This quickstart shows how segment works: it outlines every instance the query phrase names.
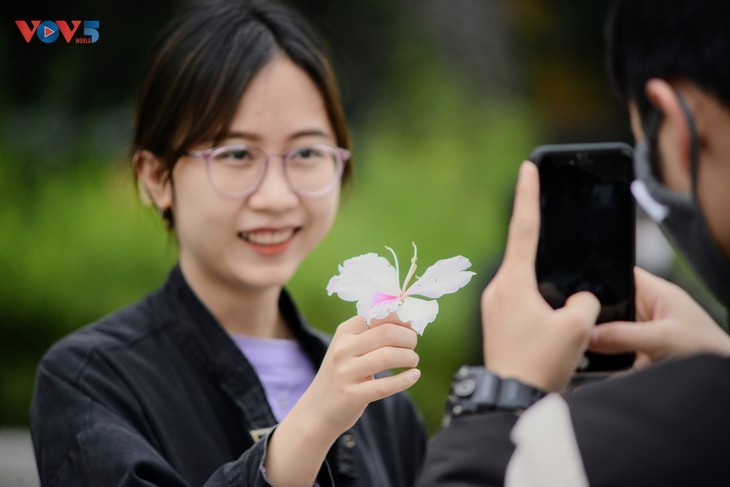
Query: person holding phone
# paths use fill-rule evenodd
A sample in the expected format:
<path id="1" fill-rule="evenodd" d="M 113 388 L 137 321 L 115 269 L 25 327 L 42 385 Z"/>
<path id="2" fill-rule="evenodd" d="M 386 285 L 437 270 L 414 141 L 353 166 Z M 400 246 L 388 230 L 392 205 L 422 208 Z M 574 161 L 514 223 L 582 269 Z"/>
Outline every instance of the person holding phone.
<path id="1" fill-rule="evenodd" d="M 424 454 L 426 435 L 418 413 L 403 392 L 417 381 L 416 333 L 403 323 L 390 321 L 368 327 L 359 316 L 342 323 L 331 339 L 309 327 L 284 288 L 304 258 L 329 232 L 337 211 L 341 185 L 352 173 L 348 133 L 332 69 L 322 46 L 305 22 L 293 11 L 268 0 L 212 0 L 190 7 L 166 27 L 153 50 L 137 104 L 132 157 L 138 181 L 176 239 L 180 259 L 163 286 L 142 300 L 68 336 L 52 347 L 39 366 L 31 409 L 31 431 L 42 485 L 104 486 L 119 485 L 413 486 Z M 404 369 L 396 375 L 380 374 L 392 368 Z"/>
<path id="2" fill-rule="evenodd" d="M 459 485 L 568 486 L 727 485 L 730 480 L 730 464 L 725 456 L 730 446 L 730 338 L 688 294 L 676 286 L 639 268 L 635 270 L 636 322 L 615 322 L 594 326 L 601 306 L 593 294 L 583 291 L 570 296 L 563 307 L 554 310 L 539 293 L 534 267 L 540 231 L 540 192 L 537 168 L 529 161 L 521 166 L 503 266 L 481 296 L 485 368 L 463 368 L 455 377 L 448 405 L 450 423 L 431 441 L 419 486 Z M 627 104 L 636 144 L 635 161 L 637 180 L 632 187 L 635 196 L 720 301 L 730 306 L 730 191 L 730 67 L 730 37 L 727 33 L 730 3 L 718 0 L 700 1 L 616 0 L 605 23 L 610 75 L 620 98 Z M 605 354 L 636 352 L 635 370 L 557 395 L 569 381 L 586 349 Z"/>

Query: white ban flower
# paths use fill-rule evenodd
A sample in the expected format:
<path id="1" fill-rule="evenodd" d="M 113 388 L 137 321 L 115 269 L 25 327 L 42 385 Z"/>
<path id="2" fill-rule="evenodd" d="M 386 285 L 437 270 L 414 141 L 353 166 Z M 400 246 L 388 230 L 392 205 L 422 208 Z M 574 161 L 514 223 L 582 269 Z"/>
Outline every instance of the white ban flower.
<path id="1" fill-rule="evenodd" d="M 433 299 L 452 293 L 468 284 L 475 272 L 465 271 L 472 265 L 467 258 L 460 256 L 440 260 L 428 268 L 411 286 L 407 287 L 416 270 L 417 248 L 413 242 L 414 253 L 408 273 L 402 286 L 400 284 L 398 259 L 395 253 L 390 247 L 385 247 L 394 255 L 395 267 L 385 258 L 374 253 L 365 254 L 346 260 L 339 268 L 339 274 L 331 278 L 326 289 L 329 295 L 336 293 L 344 301 L 356 301 L 357 313 L 370 324 L 371 320 L 384 318 L 395 311 L 402 322 L 410 322 L 413 329 L 421 335 L 428 324 L 435 320 L 438 312 L 438 303 L 434 300 L 426 300 L 413 297 L 415 295 Z"/>

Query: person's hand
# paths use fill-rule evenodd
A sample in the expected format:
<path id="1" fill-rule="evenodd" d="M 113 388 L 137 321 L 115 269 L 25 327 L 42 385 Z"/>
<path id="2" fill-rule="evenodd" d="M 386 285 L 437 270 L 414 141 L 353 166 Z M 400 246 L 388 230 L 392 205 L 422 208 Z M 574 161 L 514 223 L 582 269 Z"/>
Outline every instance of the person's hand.
<path id="1" fill-rule="evenodd" d="M 681 357 L 701 353 L 710 353 L 730 356 L 730 338 L 696 302 L 681 288 L 638 267 L 634 271 L 636 290 L 636 322 L 618 322 L 601 324 L 592 331 L 589 344 L 589 349 L 596 352 L 609 354 L 633 351 L 637 352 L 635 367 L 641 367 L 664 359 Z"/>
<path id="2" fill-rule="evenodd" d="M 600 308 L 597 298 L 588 292 L 577 293 L 569 298 L 563 308 L 555 310 L 544 300 L 538 290 L 535 272 L 535 261 L 539 237 L 540 221 L 539 196 L 539 179 L 536 166 L 530 162 L 525 162 L 520 169 L 504 260 L 495 277 L 483 292 L 481 301 L 484 342 L 484 358 L 486 367 L 504 378 L 515 378 L 527 384 L 549 391 L 557 391 L 569 381 L 585 349 Z"/>
<path id="3" fill-rule="evenodd" d="M 417 334 L 408 325 L 399 321 L 394 314 L 383 320 L 374 320 L 368 328 L 363 318 L 356 316 L 341 324 L 337 329 L 320 368 L 311 385 L 302 398 L 304 404 L 311 407 L 312 420 L 325 432 L 335 437 L 354 425 L 368 404 L 409 388 L 419 379 L 420 372 L 416 367 L 420 359 L 414 349 L 417 344 Z M 383 370 L 407 368 L 398 374 L 379 378 L 372 377 Z"/>
<path id="4" fill-rule="evenodd" d="M 354 425 L 361 416 L 369 403 L 389 396 L 411 387 L 420 378 L 420 371 L 415 368 L 420 359 L 414 350 L 417 343 L 417 334 L 410 326 L 397 320 L 397 316 L 391 314 L 386 319 L 372 322 L 369 328 L 362 317 L 355 317 L 341 324 L 337 329 L 321 365 L 312 383 L 270 437 L 265 463 L 268 481 L 274 486 L 312 485 L 329 449 L 339 436 Z M 374 379 L 376 373 L 395 368 L 408 369 L 394 375 Z"/>

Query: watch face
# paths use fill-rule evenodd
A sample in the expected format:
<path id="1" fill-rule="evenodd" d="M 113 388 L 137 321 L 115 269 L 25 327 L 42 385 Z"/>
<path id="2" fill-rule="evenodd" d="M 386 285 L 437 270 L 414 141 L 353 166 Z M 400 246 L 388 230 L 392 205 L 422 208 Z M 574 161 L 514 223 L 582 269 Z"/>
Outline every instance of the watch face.
<path id="1" fill-rule="evenodd" d="M 476 388 L 476 381 L 471 378 L 465 378 L 455 383 L 453 389 L 454 394 L 460 397 L 467 397 L 473 394 L 473 393 Z"/>

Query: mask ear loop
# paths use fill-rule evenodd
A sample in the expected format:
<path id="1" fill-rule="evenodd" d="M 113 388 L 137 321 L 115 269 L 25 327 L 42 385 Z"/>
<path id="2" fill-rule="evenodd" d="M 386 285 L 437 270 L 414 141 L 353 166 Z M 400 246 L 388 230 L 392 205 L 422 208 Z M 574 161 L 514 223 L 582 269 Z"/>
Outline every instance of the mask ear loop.
<path id="1" fill-rule="evenodd" d="M 684 98 L 679 92 L 675 91 L 680 106 L 687 122 L 690 133 L 690 161 L 691 187 L 693 198 L 697 199 L 697 189 L 699 162 L 699 145 L 696 124 L 693 116 Z"/>
<path id="2" fill-rule="evenodd" d="M 693 116 L 683 96 L 679 92 L 675 90 L 676 95 L 689 129 L 690 135 L 690 169 L 692 197 L 696 200 L 699 163 L 699 145 L 696 124 Z M 652 107 L 645 128 L 645 132 L 649 149 L 649 156 L 653 175 L 658 181 L 662 181 L 660 167 L 657 160 L 658 156 L 658 134 L 662 118 L 662 114 L 656 107 Z"/>
<path id="3" fill-rule="evenodd" d="M 660 166 L 658 162 L 658 135 L 662 114 L 656 107 L 652 106 L 646 123 L 644 129 L 648 151 L 648 158 L 651 166 L 652 176 L 658 181 L 662 181 Z"/>

